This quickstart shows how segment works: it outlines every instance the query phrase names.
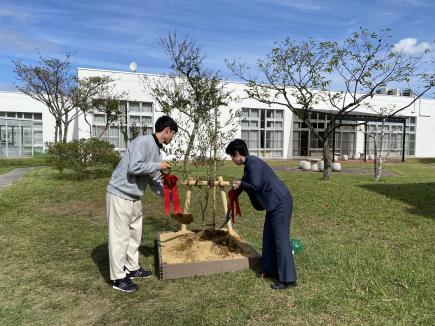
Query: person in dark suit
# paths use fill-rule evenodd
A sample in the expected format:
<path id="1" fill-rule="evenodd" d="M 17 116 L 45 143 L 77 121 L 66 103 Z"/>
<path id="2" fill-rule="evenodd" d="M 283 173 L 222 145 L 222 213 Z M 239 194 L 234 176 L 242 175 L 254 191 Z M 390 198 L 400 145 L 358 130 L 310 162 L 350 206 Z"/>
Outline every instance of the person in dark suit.
<path id="1" fill-rule="evenodd" d="M 226 152 L 236 165 L 244 165 L 244 174 L 241 180 L 234 180 L 233 187 L 240 193 L 245 191 L 248 195 L 254 208 L 258 210 L 266 210 L 263 234 L 262 263 L 262 271 L 256 275 L 259 277 L 266 277 L 277 279 L 272 285 L 272 289 L 284 289 L 295 286 L 297 278 L 294 260 L 290 238 L 290 226 L 293 203 L 291 193 L 284 183 L 278 178 L 269 165 L 257 157 L 249 154 L 245 141 L 236 138 L 227 145 Z"/>

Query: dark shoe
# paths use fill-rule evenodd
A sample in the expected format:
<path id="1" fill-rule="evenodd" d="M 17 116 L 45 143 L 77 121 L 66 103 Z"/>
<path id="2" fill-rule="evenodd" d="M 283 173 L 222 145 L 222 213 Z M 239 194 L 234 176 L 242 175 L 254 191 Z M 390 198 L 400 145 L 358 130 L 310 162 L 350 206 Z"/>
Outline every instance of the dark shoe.
<path id="1" fill-rule="evenodd" d="M 272 289 L 281 290 L 291 287 L 295 287 L 297 284 L 297 282 L 296 281 L 292 282 L 287 282 L 277 281 L 271 284 Z"/>
<path id="2" fill-rule="evenodd" d="M 152 276 L 153 275 L 152 272 L 144 270 L 144 269 L 140 267 L 138 270 L 133 271 L 129 271 L 129 270 L 125 268 L 127 274 L 126 278 L 127 277 L 131 279 L 138 278 L 147 278 Z"/>
<path id="3" fill-rule="evenodd" d="M 120 279 L 113 281 L 113 288 L 124 292 L 132 292 L 136 291 L 139 287 L 139 286 L 132 282 L 130 278 L 128 277 L 123 278 L 125 279 Z"/>

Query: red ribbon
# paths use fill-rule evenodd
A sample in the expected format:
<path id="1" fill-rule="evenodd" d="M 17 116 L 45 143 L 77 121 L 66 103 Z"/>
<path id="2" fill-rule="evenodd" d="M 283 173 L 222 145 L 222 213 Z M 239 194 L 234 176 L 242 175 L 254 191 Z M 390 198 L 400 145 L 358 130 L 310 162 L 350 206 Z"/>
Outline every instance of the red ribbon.
<path id="1" fill-rule="evenodd" d="M 174 175 L 165 175 L 164 178 L 164 206 L 165 214 L 169 215 L 171 210 L 171 201 L 172 201 L 174 209 L 174 213 L 177 214 L 181 214 L 182 210 L 180 204 L 179 195 L 177 185 L 178 177 Z"/>
<path id="2" fill-rule="evenodd" d="M 229 209 L 231 210 L 231 214 L 232 224 L 234 224 L 234 210 L 236 211 L 236 215 L 239 216 L 241 216 L 241 212 L 238 200 L 239 193 L 235 190 L 231 189 L 228 194 L 229 200 Z"/>

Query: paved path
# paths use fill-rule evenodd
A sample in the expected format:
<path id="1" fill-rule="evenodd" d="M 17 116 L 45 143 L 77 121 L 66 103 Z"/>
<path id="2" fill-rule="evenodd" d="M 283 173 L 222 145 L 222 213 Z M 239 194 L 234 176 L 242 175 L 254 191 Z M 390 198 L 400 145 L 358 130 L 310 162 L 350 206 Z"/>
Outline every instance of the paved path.
<path id="1" fill-rule="evenodd" d="M 24 175 L 36 168 L 34 167 L 27 167 L 23 168 L 18 168 L 6 173 L 2 174 L 0 174 L 0 190 L 12 184 Z"/>

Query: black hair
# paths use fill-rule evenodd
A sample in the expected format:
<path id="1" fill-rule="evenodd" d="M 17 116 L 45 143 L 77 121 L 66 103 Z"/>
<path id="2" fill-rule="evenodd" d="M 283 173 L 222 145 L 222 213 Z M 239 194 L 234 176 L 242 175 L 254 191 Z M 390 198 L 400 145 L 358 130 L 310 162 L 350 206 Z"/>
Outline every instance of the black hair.
<path id="1" fill-rule="evenodd" d="M 155 123 L 155 132 L 159 132 L 163 131 L 166 127 L 169 127 L 171 131 L 178 132 L 178 127 L 176 123 L 171 117 L 167 116 L 160 116 Z"/>
<path id="2" fill-rule="evenodd" d="M 245 141 L 241 139 L 236 139 L 232 141 L 231 141 L 226 148 L 226 154 L 230 155 L 235 156 L 235 152 L 237 151 L 240 155 L 244 156 L 248 156 L 249 154 L 249 152 Z"/>

